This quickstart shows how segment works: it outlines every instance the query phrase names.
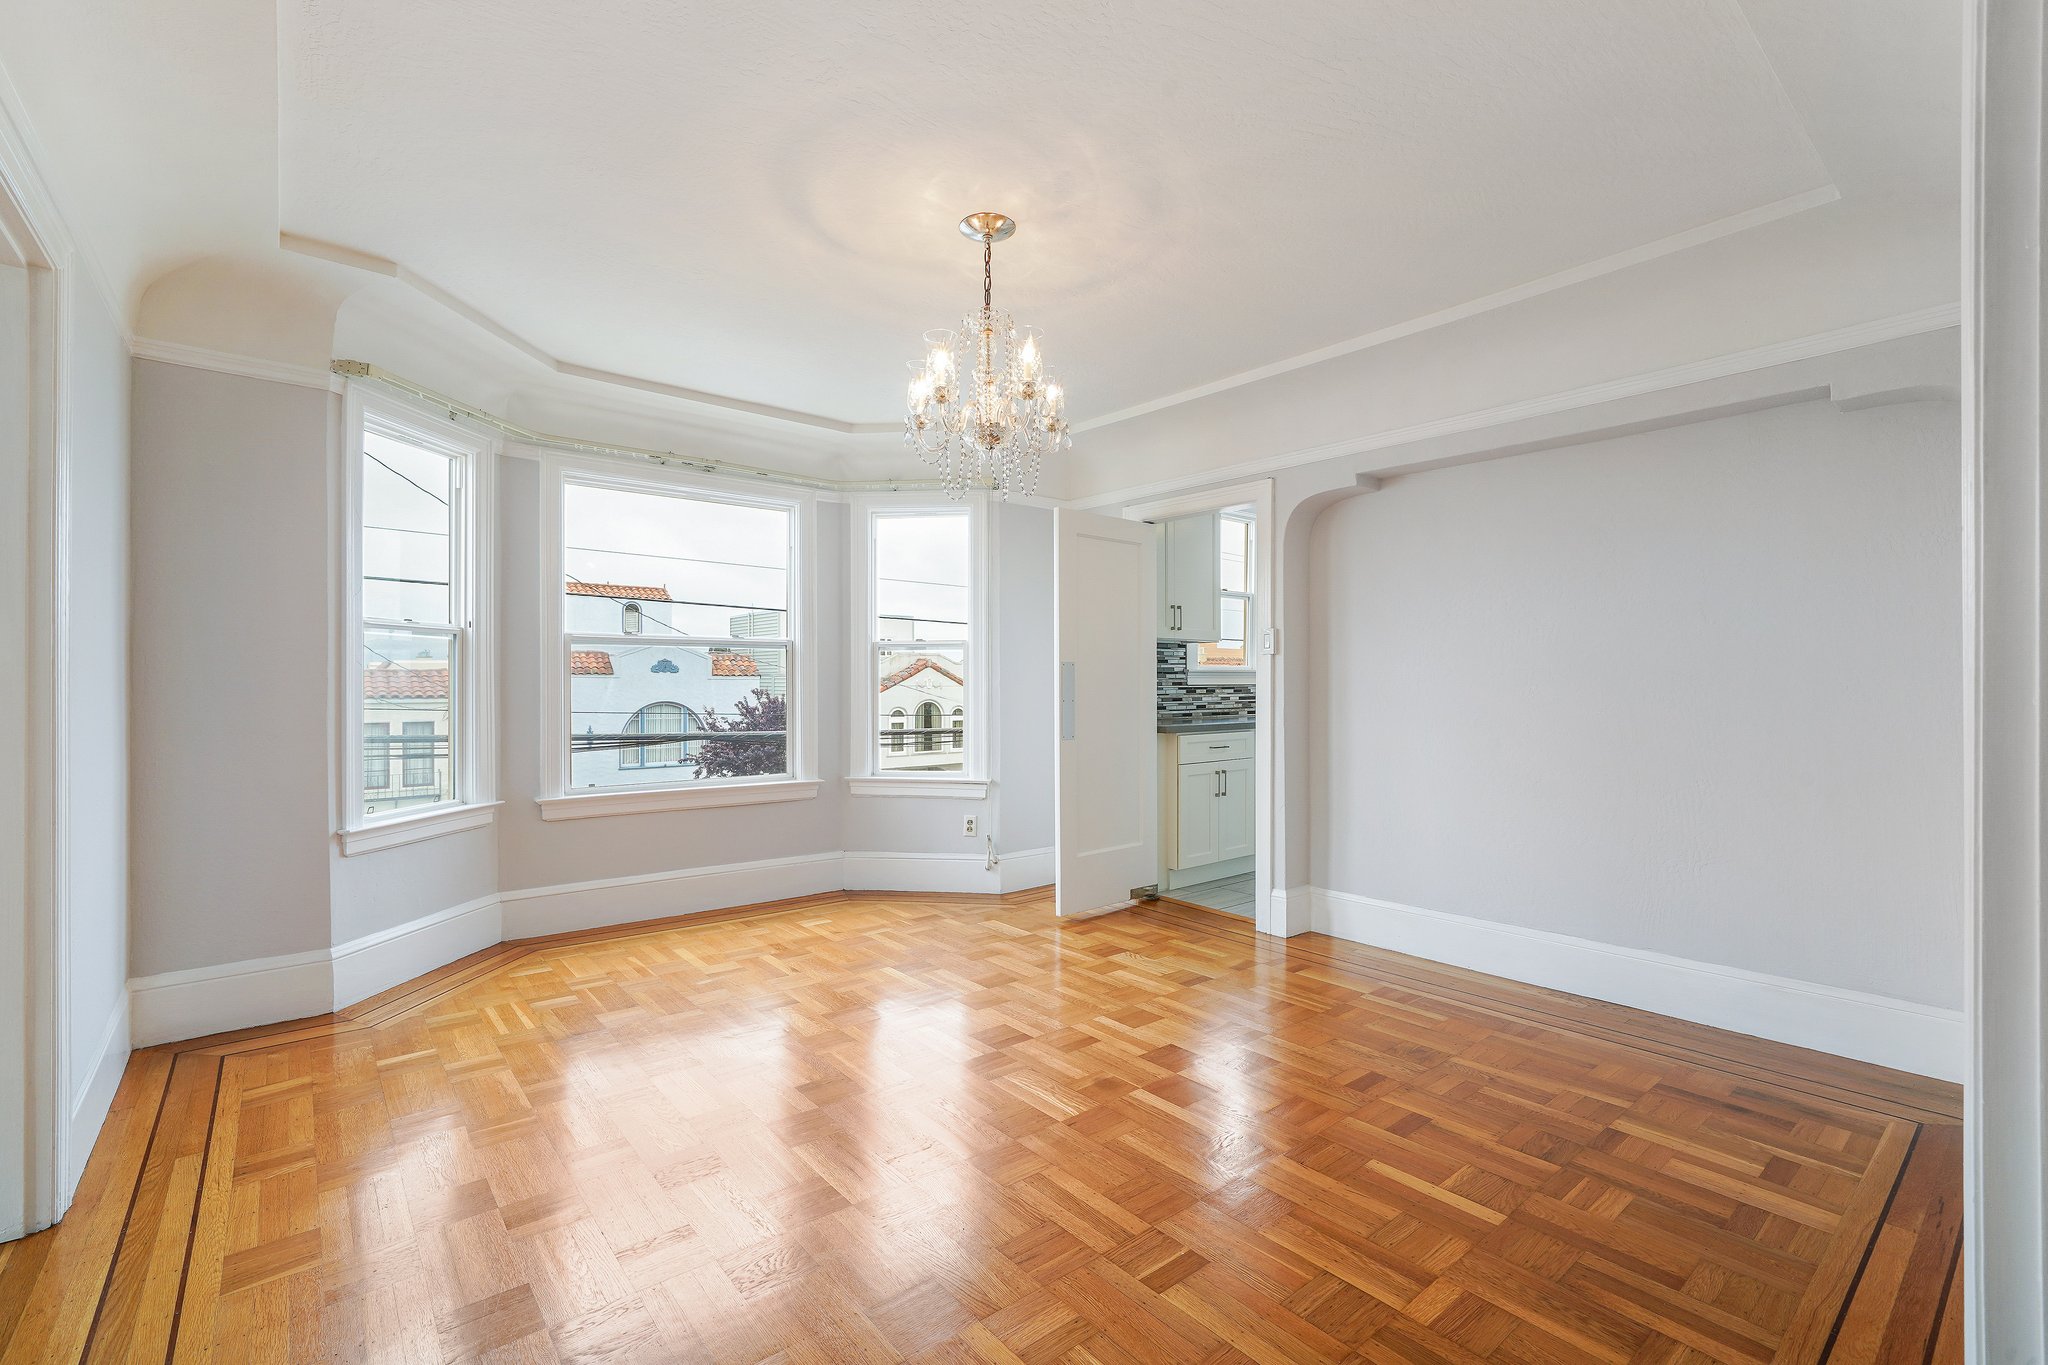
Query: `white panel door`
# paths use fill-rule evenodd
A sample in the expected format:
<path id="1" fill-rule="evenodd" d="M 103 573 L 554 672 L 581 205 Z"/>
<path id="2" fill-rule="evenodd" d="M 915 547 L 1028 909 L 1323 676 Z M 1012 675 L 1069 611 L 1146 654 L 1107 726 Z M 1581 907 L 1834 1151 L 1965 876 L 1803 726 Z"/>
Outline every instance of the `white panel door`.
<path id="1" fill-rule="evenodd" d="M 1059 736 L 1055 758 L 1057 913 L 1069 915 L 1127 902 L 1133 888 L 1152 883 L 1157 877 L 1157 769 L 1153 532 L 1146 523 L 1060 509 L 1056 513 L 1055 612 Z"/>

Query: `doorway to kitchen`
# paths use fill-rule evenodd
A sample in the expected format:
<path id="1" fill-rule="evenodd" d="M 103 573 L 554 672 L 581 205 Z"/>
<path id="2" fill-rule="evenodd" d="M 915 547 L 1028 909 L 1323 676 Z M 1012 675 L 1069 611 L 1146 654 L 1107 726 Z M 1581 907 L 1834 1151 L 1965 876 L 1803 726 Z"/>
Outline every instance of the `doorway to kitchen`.
<path id="1" fill-rule="evenodd" d="M 1259 806 L 1256 757 L 1260 702 L 1257 570 L 1261 531 L 1256 501 L 1161 515 L 1154 520 L 1159 550 L 1157 628 L 1155 648 L 1159 862 L 1157 884 L 1164 900 L 1253 920 L 1257 914 Z"/>

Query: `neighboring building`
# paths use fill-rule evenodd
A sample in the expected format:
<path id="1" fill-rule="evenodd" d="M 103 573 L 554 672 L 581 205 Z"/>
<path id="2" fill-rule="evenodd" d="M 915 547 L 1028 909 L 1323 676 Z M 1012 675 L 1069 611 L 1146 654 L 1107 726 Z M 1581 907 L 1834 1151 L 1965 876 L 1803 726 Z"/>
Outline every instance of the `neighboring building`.
<path id="1" fill-rule="evenodd" d="M 779 653 L 756 656 L 730 649 L 674 643 L 673 601 L 662 587 L 571 582 L 567 586 L 570 633 L 643 635 L 646 643 L 574 650 L 571 657 L 571 783 L 576 788 L 671 784 L 696 779 L 695 762 L 708 717 L 735 718 L 739 702 L 762 688 L 773 696 L 785 696 L 785 666 Z"/>
<path id="2" fill-rule="evenodd" d="M 366 814 L 422 807 L 454 799 L 450 738 L 451 727 L 450 674 L 445 659 L 384 659 L 364 669 L 363 783 Z"/>
<path id="3" fill-rule="evenodd" d="M 569 634 L 675 634 L 672 599 L 665 587 L 570 581 L 566 584 L 565 625 Z"/>
<path id="4" fill-rule="evenodd" d="M 730 617 L 729 630 L 732 637 L 746 639 L 781 639 L 787 631 L 786 613 L 771 610 L 738 613 Z M 769 654 L 758 659 L 764 686 L 774 695 L 786 695 L 786 664 L 782 654 Z"/>
<path id="5" fill-rule="evenodd" d="M 882 732 L 879 761 L 881 771 L 959 771 L 964 765 L 965 688 L 962 678 L 945 664 L 923 655 L 912 656 L 880 681 L 878 714 Z"/>

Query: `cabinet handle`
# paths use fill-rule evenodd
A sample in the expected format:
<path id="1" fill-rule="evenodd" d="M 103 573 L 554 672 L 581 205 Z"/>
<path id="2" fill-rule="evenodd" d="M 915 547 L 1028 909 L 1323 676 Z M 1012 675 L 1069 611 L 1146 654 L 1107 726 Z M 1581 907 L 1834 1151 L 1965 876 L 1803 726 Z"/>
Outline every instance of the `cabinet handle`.
<path id="1" fill-rule="evenodd" d="M 1223 793 L 1223 773 L 1221 769 L 1217 769 L 1214 773 L 1215 781 L 1213 784 L 1213 795 L 1220 797 Z"/>
<path id="2" fill-rule="evenodd" d="M 1222 795 L 1227 796 L 1228 790 L 1228 770 L 1221 770 L 1221 775 L 1223 779 L 1222 790 Z"/>

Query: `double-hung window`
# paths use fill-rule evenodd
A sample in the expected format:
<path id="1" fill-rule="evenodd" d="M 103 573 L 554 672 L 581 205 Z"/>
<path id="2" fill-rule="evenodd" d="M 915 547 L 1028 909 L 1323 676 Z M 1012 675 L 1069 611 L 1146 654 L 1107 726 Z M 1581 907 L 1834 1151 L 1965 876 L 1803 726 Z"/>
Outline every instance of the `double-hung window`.
<path id="1" fill-rule="evenodd" d="M 1253 555 L 1255 547 L 1254 520 L 1249 512 L 1225 511 L 1219 518 L 1219 581 L 1221 637 L 1217 642 L 1193 643 L 1186 647 L 1190 672 L 1249 673 L 1253 667 L 1247 649 L 1247 637 L 1253 617 Z"/>
<path id="2" fill-rule="evenodd" d="M 854 777 L 855 789 L 869 794 L 946 792 L 976 795 L 985 777 L 984 539 L 987 511 L 979 502 L 934 504 L 879 498 L 855 506 L 856 618 L 866 624 L 857 638 Z"/>
<path id="3" fill-rule="evenodd" d="M 551 512 L 552 778 L 540 804 L 547 819 L 804 797 L 812 794 L 800 740 L 802 583 L 800 550 L 810 509 L 804 497 L 674 482 L 664 475 L 562 461 L 549 464 Z"/>
<path id="4" fill-rule="evenodd" d="M 440 833 L 489 819 L 491 769 L 480 565 L 486 536 L 482 514 L 493 447 L 488 439 L 395 402 L 357 391 L 351 393 L 347 462 L 350 649 L 344 695 L 352 698 L 343 724 L 349 751 L 342 840 L 345 852 L 364 851 L 402 840 L 397 831 Z"/>

